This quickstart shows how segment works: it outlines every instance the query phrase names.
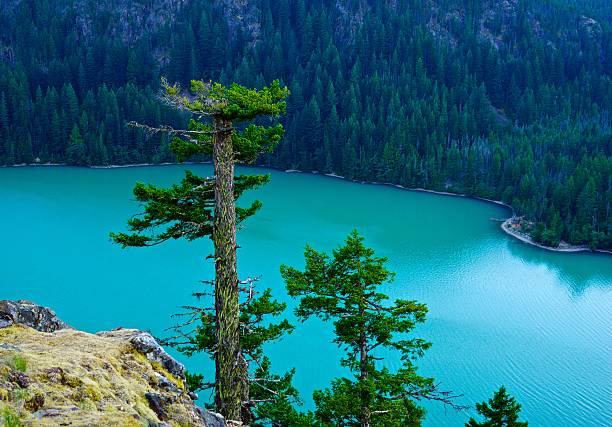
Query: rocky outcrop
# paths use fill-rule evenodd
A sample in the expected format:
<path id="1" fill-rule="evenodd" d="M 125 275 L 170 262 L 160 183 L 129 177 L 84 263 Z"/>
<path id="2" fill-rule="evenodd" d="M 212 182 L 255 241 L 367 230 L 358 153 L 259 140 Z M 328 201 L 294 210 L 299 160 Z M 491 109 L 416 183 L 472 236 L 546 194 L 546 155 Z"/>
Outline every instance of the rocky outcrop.
<path id="1" fill-rule="evenodd" d="M 179 378 L 184 381 L 185 379 L 184 373 L 185 369 L 183 365 L 170 356 L 157 342 L 149 333 L 137 330 L 130 330 L 121 328 L 113 331 L 97 332 L 98 336 L 110 338 L 120 338 L 129 341 L 136 350 L 147 357 L 150 362 L 159 364 L 171 374 Z"/>
<path id="2" fill-rule="evenodd" d="M 64 425 L 79 426 L 189 426 L 225 427 L 225 423 L 219 415 L 201 410 L 193 401 L 194 395 L 187 390 L 183 365 L 172 358 L 150 334 L 130 328 L 91 334 L 73 329 L 56 317 L 53 311 L 26 301 L 0 301 L 0 426 L 11 418 L 19 420 L 17 425 L 48 426 Z"/>
<path id="3" fill-rule="evenodd" d="M 579 27 L 581 32 L 585 34 L 588 37 L 592 39 L 598 39 L 602 36 L 603 30 L 601 24 L 594 19 L 583 15 L 580 18 Z"/>
<path id="4" fill-rule="evenodd" d="M 30 327 L 41 332 L 53 332 L 62 329 L 67 329 L 71 327 L 59 319 L 52 310 L 37 305 L 29 301 L 24 300 L 14 301 L 2 300 L 0 303 L 0 329 L 15 324 L 19 324 Z"/>
<path id="5" fill-rule="evenodd" d="M 96 32 L 103 31 L 108 37 L 116 37 L 127 43 L 132 43 L 174 21 L 177 17 L 188 0 L 150 0 L 144 1 L 122 0 L 113 0 L 96 2 L 82 0 L 52 1 L 44 6 L 59 14 L 74 16 L 74 24 L 78 30 L 79 36 L 88 41 Z M 23 0 L 2 0 L 0 10 L 15 10 Z M 93 23 L 96 16 L 106 16 L 106 26 L 102 28 L 96 28 Z"/>
<path id="6" fill-rule="evenodd" d="M 187 0 L 153 0 L 145 2 L 126 0 L 114 0 L 103 2 L 97 2 L 75 1 L 71 2 L 76 14 L 76 24 L 80 30 L 81 35 L 88 39 L 94 34 L 95 27 L 93 23 L 96 15 L 108 14 L 113 18 L 108 21 L 108 26 L 104 31 L 110 36 L 121 38 L 125 43 L 131 43 L 175 20 Z"/>
<path id="7" fill-rule="evenodd" d="M 216 4 L 226 21 L 232 35 L 235 36 L 240 30 L 249 36 L 250 41 L 252 45 L 261 37 L 261 14 L 257 9 L 254 2 L 246 0 L 217 0 L 213 3 Z"/>

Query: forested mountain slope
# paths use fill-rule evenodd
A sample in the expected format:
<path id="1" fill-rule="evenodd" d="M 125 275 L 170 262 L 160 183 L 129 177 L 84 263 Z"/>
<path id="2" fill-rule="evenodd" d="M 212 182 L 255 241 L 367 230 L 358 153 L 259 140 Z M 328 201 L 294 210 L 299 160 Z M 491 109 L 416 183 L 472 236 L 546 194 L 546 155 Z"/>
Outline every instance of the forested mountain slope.
<path id="1" fill-rule="evenodd" d="M 194 77 L 259 86 L 278 77 L 291 88 L 285 139 L 274 155 L 261 161 L 276 167 L 333 172 L 353 179 L 391 182 L 408 186 L 460 192 L 503 200 L 537 224 L 531 232 L 536 239 L 554 247 L 560 239 L 599 248 L 612 248 L 612 7 L 604 0 L 385 0 L 188 0 L 180 1 L 156 0 L 95 2 L 87 0 L 4 0 L 0 24 L 0 163 L 59 162 L 90 164 L 157 162 L 173 160 L 163 142 L 152 140 L 125 125 L 126 120 L 182 125 L 186 119 L 157 102 L 156 95 L 160 75 L 184 84 Z"/>

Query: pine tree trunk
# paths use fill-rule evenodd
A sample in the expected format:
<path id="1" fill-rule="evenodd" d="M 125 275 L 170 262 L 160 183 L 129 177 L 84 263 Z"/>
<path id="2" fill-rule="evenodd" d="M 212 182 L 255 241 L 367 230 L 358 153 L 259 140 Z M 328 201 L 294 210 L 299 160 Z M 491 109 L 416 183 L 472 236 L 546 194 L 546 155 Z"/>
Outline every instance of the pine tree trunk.
<path id="1" fill-rule="evenodd" d="M 368 355 L 367 340 L 365 328 L 365 323 L 362 323 L 359 336 L 360 354 L 360 380 L 362 383 L 361 396 L 360 421 L 361 427 L 370 427 L 371 423 L 371 411 L 370 407 L 371 403 L 371 396 L 369 390 L 365 389 L 363 383 L 368 380 Z M 357 266 L 357 272 L 359 279 L 356 284 L 356 288 L 361 288 L 361 300 L 359 303 L 359 317 L 362 322 L 365 322 L 365 315 L 367 300 L 365 293 L 364 285 L 362 281 L 361 261 L 358 261 Z"/>
<path id="2" fill-rule="evenodd" d="M 217 327 L 217 351 L 215 359 L 216 369 L 216 394 L 215 398 L 217 409 L 227 420 L 241 421 L 241 408 L 245 385 L 243 359 L 241 354 L 239 334 L 239 304 L 236 250 L 236 221 L 234 191 L 234 157 L 231 136 L 231 121 L 215 118 L 214 123 L 215 132 L 213 152 L 213 158 L 215 178 L 215 205 L 213 239 L 215 254 L 216 281 L 215 288 L 215 303 Z"/>
<path id="3" fill-rule="evenodd" d="M 361 398 L 361 427 L 370 427 L 371 423 L 370 399 L 370 395 L 367 390 L 363 390 Z M 368 377 L 367 364 L 368 361 L 367 346 L 365 335 L 366 334 L 362 333 L 360 339 L 360 344 L 361 348 L 360 355 L 360 362 L 361 374 L 360 379 L 363 381 L 367 381 Z"/>
<path id="4" fill-rule="evenodd" d="M 360 334 L 360 379 L 363 383 L 368 380 L 368 357 L 367 342 L 365 333 L 363 330 Z M 369 390 L 362 389 L 361 404 L 361 427 L 370 427 L 371 423 L 371 413 L 370 406 L 371 402 Z M 365 319 L 365 310 L 362 305 L 360 309 L 360 315 L 361 319 Z M 365 325 L 361 327 L 365 327 Z"/>

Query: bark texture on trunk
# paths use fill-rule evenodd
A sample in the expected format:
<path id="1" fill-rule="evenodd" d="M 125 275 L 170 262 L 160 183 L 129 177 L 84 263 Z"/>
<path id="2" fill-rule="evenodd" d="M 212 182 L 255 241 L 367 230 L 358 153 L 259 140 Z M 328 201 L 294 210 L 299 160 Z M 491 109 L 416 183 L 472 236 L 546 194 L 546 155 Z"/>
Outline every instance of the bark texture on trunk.
<path id="1" fill-rule="evenodd" d="M 368 380 L 368 356 L 367 339 L 365 329 L 365 323 L 364 323 L 359 337 L 360 353 L 360 379 L 363 383 Z M 371 397 L 368 390 L 362 389 L 361 396 L 361 427 L 370 427 L 371 423 L 371 410 L 370 412 Z M 359 314 L 361 319 L 365 319 L 366 302 L 365 287 L 360 280 L 357 286 L 362 287 L 362 300 L 359 307 Z M 361 276 L 361 262 L 358 262 L 358 268 L 359 276 Z"/>
<path id="2" fill-rule="evenodd" d="M 241 421 L 242 400 L 245 394 L 246 383 L 244 375 L 245 370 L 240 346 L 239 301 L 236 250 L 236 218 L 234 194 L 234 156 L 232 142 L 231 121 L 215 118 L 214 123 L 215 132 L 213 150 L 213 159 L 215 178 L 215 204 L 213 238 L 215 253 L 216 282 L 215 287 L 215 301 L 217 328 L 217 352 L 215 360 L 216 370 L 216 394 L 215 398 L 217 409 L 227 420 Z"/>
<path id="3" fill-rule="evenodd" d="M 360 337 L 360 379 L 363 381 L 367 381 L 368 377 L 368 358 L 367 343 L 365 333 L 361 332 Z M 370 400 L 370 395 L 367 390 L 362 391 L 361 402 L 362 405 L 361 410 L 361 427 L 370 427 L 371 423 Z"/>

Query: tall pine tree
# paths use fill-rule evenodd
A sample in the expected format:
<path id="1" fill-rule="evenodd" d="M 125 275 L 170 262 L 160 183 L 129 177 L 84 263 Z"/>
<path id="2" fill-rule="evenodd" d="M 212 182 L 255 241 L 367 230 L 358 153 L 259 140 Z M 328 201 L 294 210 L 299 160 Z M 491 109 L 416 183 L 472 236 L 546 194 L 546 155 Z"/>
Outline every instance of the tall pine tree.
<path id="1" fill-rule="evenodd" d="M 196 155 L 213 155 L 214 178 L 202 178 L 188 172 L 182 182 L 168 189 L 162 189 L 149 185 L 138 184 L 134 191 L 138 200 L 146 205 L 144 214 L 129 220 L 130 233 L 112 233 L 113 240 L 124 246 L 147 246 L 159 244 L 167 240 L 183 238 L 190 240 L 210 236 L 214 244 L 215 279 L 214 294 L 215 332 L 214 353 L 216 371 L 215 380 L 215 408 L 229 420 L 248 421 L 248 410 L 243 406 L 249 403 L 248 365 L 241 348 L 239 287 L 236 252 L 236 225 L 255 213 L 261 205 L 256 201 L 249 208 L 236 208 L 235 201 L 245 191 L 266 183 L 270 177 L 266 175 L 234 177 L 235 162 L 254 162 L 260 153 L 269 152 L 277 145 L 283 133 L 282 125 L 267 127 L 253 124 L 237 128 L 235 124 L 247 122 L 263 116 L 277 117 L 285 112 L 288 90 L 277 81 L 260 90 L 248 89 L 235 83 L 229 86 L 192 81 L 190 94 L 184 94 L 178 85 L 170 85 L 164 81 L 164 96 L 167 103 L 195 115 L 187 130 L 178 130 L 167 127 L 153 129 L 143 125 L 133 124 L 151 132 L 166 132 L 175 136 L 170 147 L 181 161 Z"/>

